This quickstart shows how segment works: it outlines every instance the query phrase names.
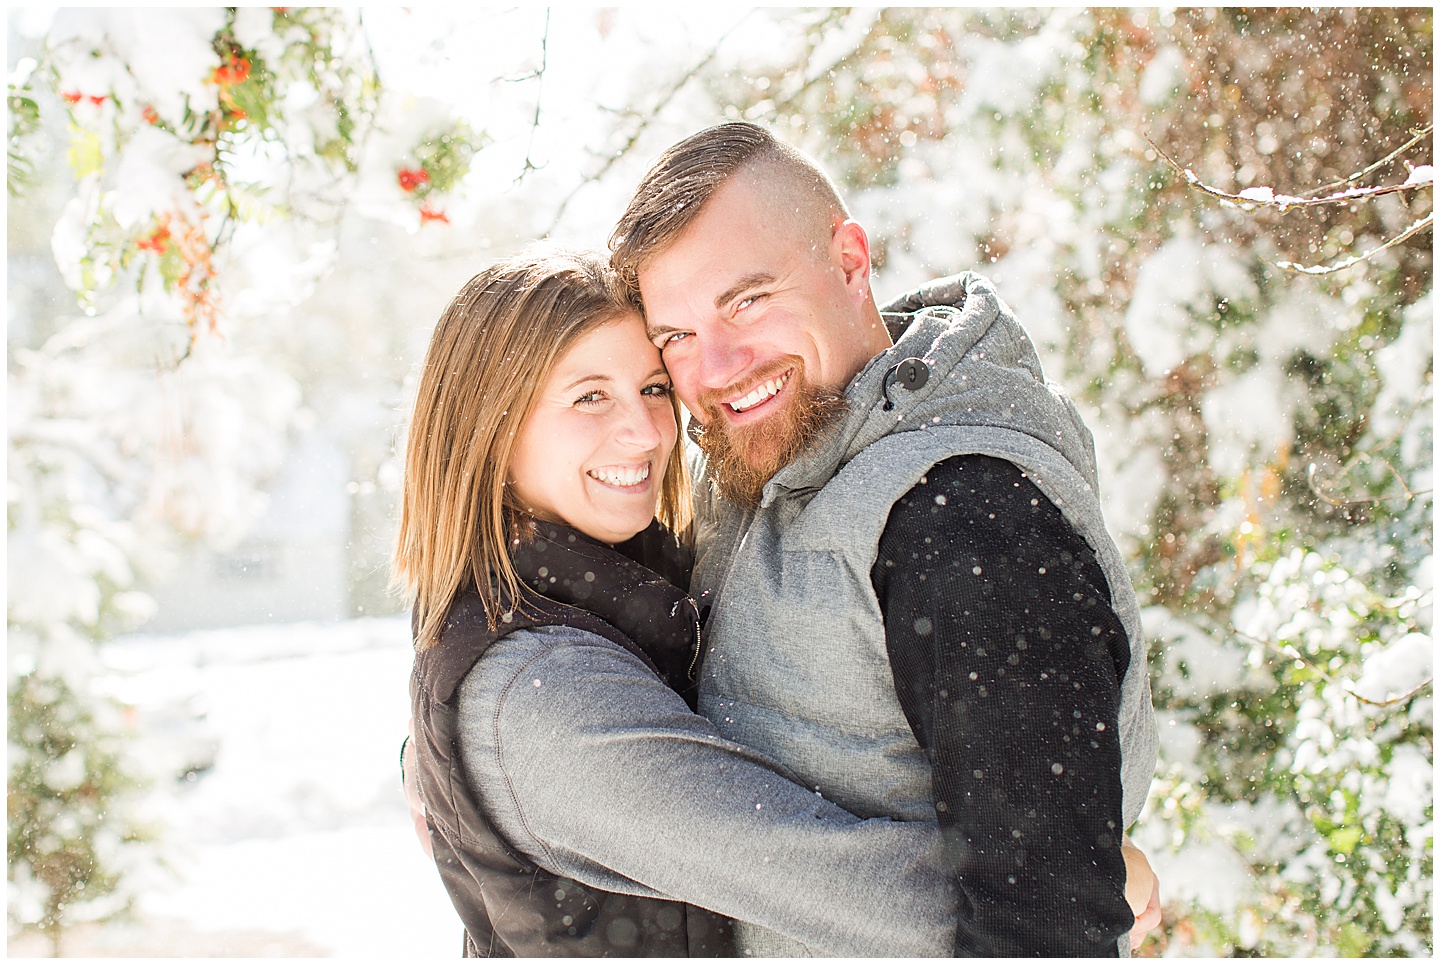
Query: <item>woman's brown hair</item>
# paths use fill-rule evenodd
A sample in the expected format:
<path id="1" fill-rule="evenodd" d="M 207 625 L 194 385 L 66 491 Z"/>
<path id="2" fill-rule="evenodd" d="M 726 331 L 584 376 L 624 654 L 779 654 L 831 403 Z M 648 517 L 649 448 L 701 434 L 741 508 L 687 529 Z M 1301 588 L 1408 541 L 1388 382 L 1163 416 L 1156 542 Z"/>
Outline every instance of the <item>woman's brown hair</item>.
<path id="1" fill-rule="evenodd" d="M 519 431 L 532 410 L 538 391 L 563 353 L 581 337 L 609 321 L 634 313 L 601 255 L 591 252 L 548 249 L 528 252 L 490 266 L 468 281 L 439 318 L 423 364 L 407 439 L 401 517 L 394 564 L 395 579 L 413 599 L 416 649 L 433 646 L 456 594 L 471 586 L 480 594 L 491 626 L 521 599 L 519 579 L 509 556 L 509 542 L 525 536 L 524 515 L 509 495 L 508 470 Z M 672 451 L 661 490 L 658 517 L 678 533 L 690 522 L 689 487 L 681 444 Z"/>

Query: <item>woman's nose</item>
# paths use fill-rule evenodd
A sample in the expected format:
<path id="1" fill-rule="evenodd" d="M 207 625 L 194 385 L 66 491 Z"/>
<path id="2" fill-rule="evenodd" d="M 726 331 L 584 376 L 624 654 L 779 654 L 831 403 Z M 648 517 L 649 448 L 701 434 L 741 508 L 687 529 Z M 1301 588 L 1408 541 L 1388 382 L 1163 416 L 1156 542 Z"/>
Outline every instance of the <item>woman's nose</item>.
<path id="1" fill-rule="evenodd" d="M 616 439 L 638 449 L 649 450 L 659 445 L 662 435 L 657 420 L 661 418 L 672 418 L 668 406 L 664 407 L 647 405 L 645 398 L 640 398 L 625 408 L 616 431 Z"/>

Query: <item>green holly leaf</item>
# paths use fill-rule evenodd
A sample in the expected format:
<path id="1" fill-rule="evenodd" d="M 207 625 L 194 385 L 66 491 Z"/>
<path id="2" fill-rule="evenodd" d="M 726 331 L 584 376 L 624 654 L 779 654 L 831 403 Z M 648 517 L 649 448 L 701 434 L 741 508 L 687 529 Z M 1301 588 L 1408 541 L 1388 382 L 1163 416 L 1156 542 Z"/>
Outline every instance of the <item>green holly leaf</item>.
<path id="1" fill-rule="evenodd" d="M 70 145 L 67 152 L 67 161 L 77 179 L 83 179 L 103 170 L 103 149 L 101 139 L 97 133 L 71 126 L 72 135 Z"/>
<path id="2" fill-rule="evenodd" d="M 1353 853 L 1363 836 L 1362 829 L 1354 827 L 1340 827 L 1329 833 L 1327 837 L 1332 850 L 1338 853 L 1348 855 Z"/>
<path id="3" fill-rule="evenodd" d="M 285 207 L 272 201 L 265 195 L 269 194 L 263 186 L 246 182 L 230 182 L 228 186 L 228 199 L 232 212 L 242 221 L 263 224 L 268 223 L 287 214 Z"/>
<path id="4" fill-rule="evenodd" d="M 246 121 L 259 129 L 264 129 L 270 126 L 269 108 L 270 100 L 268 85 L 264 84 L 258 76 L 252 74 L 251 78 L 230 88 L 229 95 L 234 106 L 245 114 Z"/>

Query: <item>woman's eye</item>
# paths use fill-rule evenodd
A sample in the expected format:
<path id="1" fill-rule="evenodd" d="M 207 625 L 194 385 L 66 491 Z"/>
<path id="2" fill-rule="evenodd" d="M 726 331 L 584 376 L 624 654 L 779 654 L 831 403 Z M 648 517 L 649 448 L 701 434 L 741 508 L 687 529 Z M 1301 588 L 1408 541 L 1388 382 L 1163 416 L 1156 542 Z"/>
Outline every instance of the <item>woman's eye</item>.
<path id="1" fill-rule="evenodd" d="M 642 395 L 657 396 L 668 396 L 672 390 L 672 386 L 667 383 L 654 383 L 645 387 L 642 391 Z"/>
<path id="2" fill-rule="evenodd" d="M 598 390 L 588 392 L 576 399 L 576 404 L 585 405 L 599 402 L 603 397 L 602 393 Z"/>

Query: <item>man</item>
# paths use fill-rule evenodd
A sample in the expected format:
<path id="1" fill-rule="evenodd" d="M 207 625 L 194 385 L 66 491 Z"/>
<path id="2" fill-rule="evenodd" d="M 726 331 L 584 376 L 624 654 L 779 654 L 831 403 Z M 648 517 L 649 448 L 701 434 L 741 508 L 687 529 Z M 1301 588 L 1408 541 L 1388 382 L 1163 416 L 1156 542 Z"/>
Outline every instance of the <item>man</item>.
<path id="1" fill-rule="evenodd" d="M 960 893 L 955 953 L 962 955 L 1109 955 L 1129 953 L 1122 833 L 1142 807 L 1154 765 L 1156 740 L 1136 601 L 1122 560 L 1101 519 L 1091 439 L 1073 405 L 1045 379 L 1027 335 L 987 282 L 973 273 L 931 284 L 881 312 L 871 293 L 868 239 L 818 165 L 751 123 L 728 123 L 702 131 L 667 150 L 643 179 L 611 238 L 612 262 L 634 288 L 705 457 L 697 485 L 697 562 L 691 593 L 709 610 L 700 709 L 728 737 L 774 757 L 829 799 L 860 816 L 939 817 Z M 765 955 L 805 955 L 805 947 L 740 922 L 742 951 Z"/>

